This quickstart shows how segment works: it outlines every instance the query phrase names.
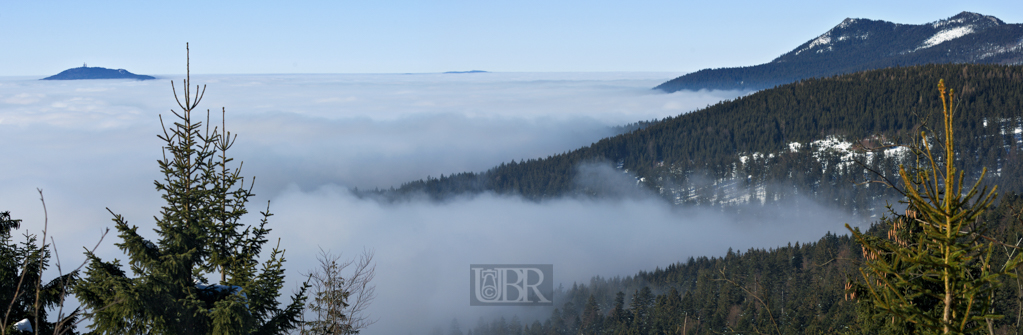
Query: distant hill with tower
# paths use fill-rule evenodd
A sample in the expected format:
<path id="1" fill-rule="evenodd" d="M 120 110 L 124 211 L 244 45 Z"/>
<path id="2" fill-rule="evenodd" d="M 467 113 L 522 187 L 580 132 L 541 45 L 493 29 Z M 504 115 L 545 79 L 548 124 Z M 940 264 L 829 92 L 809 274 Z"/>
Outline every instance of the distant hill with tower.
<path id="1" fill-rule="evenodd" d="M 72 80 L 95 79 L 126 79 L 145 80 L 156 79 L 155 77 L 147 75 L 140 75 L 132 73 L 124 69 L 111 69 L 100 67 L 89 67 L 84 63 L 82 67 L 67 69 L 55 75 L 40 79 L 43 80 Z"/>

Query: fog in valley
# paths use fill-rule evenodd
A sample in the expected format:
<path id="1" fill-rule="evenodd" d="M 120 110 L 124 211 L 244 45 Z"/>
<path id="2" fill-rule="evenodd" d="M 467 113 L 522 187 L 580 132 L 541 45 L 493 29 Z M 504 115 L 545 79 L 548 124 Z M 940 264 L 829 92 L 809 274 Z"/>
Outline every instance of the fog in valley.
<path id="1" fill-rule="evenodd" d="M 220 125 L 220 107 L 227 108 L 227 129 L 240 137 L 230 156 L 244 162 L 243 175 L 256 177 L 255 194 L 248 208 L 254 214 L 271 202 L 271 245 L 279 238 L 287 260 L 287 295 L 314 266 L 320 248 L 352 258 L 364 250 L 375 251 L 377 298 L 367 312 L 380 320 L 363 334 L 425 333 L 458 317 L 463 330 L 473 327 L 480 316 L 517 315 L 531 323 L 535 308 L 469 307 L 468 265 L 476 263 L 554 264 L 555 286 L 588 282 L 592 276 L 625 276 L 699 256 L 722 256 L 728 249 L 771 248 L 797 241 L 815 241 L 828 232 L 844 232 L 842 224 L 855 219 L 805 200 L 798 208 L 768 208 L 737 216 L 714 209 L 675 208 L 648 192 L 637 189 L 632 177 L 605 166 L 587 166 L 580 183 L 594 183 L 622 189 L 627 196 L 605 199 L 562 198 L 537 203 L 512 196 L 485 194 L 439 202 L 417 201 L 386 203 L 354 197 L 348 189 L 390 188 L 411 180 L 467 171 L 482 171 L 506 161 L 544 157 L 575 149 L 614 134 L 614 126 L 677 115 L 749 93 L 729 91 L 663 93 L 649 89 L 678 73 L 483 73 L 475 74 L 281 75 L 194 75 L 193 83 L 208 86 L 199 108 L 214 110 L 212 122 Z M 41 81 L 24 77 L 0 77 L 0 208 L 25 221 L 21 229 L 39 233 L 44 218 L 36 187 L 44 191 L 51 230 L 65 268 L 82 261 L 81 246 L 94 245 L 104 227 L 113 227 L 107 207 L 141 228 L 144 235 L 155 239 L 153 218 L 163 203 L 152 182 L 162 178 L 155 161 L 161 157 L 159 113 L 169 123 L 176 108 L 169 81 L 183 78 L 179 75 L 148 81 L 107 80 Z M 104 259 L 126 258 L 113 244 L 120 241 L 113 232 L 97 251 Z M 259 222 L 255 214 L 247 222 Z"/>

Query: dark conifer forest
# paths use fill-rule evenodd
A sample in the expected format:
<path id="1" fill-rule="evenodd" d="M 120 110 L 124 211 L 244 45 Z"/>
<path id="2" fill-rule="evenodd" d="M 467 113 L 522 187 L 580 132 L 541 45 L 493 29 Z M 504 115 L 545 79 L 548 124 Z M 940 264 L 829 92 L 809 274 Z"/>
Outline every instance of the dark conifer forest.
<path id="1" fill-rule="evenodd" d="M 962 95 L 956 126 L 962 167 L 978 176 L 984 166 L 990 170 L 986 182 L 999 185 L 1002 191 L 1023 192 L 1023 182 L 1020 159 L 1023 95 L 1023 66 L 953 64 L 890 68 L 819 79 L 809 79 L 767 90 L 652 123 L 627 133 L 604 139 L 583 148 L 551 156 L 507 162 L 483 172 L 464 172 L 409 182 L 395 189 L 361 192 L 366 196 L 380 196 L 395 199 L 425 195 L 438 201 L 454 195 L 488 192 L 519 195 L 536 201 L 563 196 L 603 196 L 609 191 L 580 183 L 580 166 L 592 162 L 630 175 L 640 186 L 678 205 L 768 204 L 801 195 L 855 212 L 867 210 L 880 214 L 882 202 L 898 195 L 884 187 L 870 187 L 862 182 L 877 179 L 871 169 L 886 177 L 894 176 L 899 165 L 914 159 L 905 151 L 891 150 L 893 146 L 910 144 L 920 130 L 937 129 L 933 113 L 941 107 L 933 86 L 941 79 Z M 819 141 L 838 138 L 852 144 L 848 151 L 836 150 Z"/>
<path id="2" fill-rule="evenodd" d="M 589 283 L 575 284 L 556 297 L 556 308 L 546 320 L 525 323 L 513 316 L 478 323 L 467 335 L 544 334 L 904 334 L 912 332 L 912 326 L 886 315 L 871 312 L 862 292 L 847 292 L 847 282 L 859 279 L 863 255 L 860 245 L 847 235 L 828 234 L 817 241 L 806 243 L 795 243 L 772 249 L 729 250 L 725 257 L 694 257 L 650 271 L 644 271 L 632 276 L 609 278 L 594 277 Z M 1023 223 L 1019 219 L 1023 205 L 1023 197 L 1007 194 L 983 219 L 991 224 L 990 233 L 1004 243 L 1015 244 L 1023 235 Z M 1005 318 L 996 322 L 996 334 L 1017 334 L 1022 331 L 1023 279 L 1008 278 L 998 290 L 994 309 Z M 887 224 L 877 224 L 870 227 L 868 234 L 882 237 L 891 227 Z M 992 257 L 992 264 L 1003 264 L 1012 251 L 999 249 Z"/>

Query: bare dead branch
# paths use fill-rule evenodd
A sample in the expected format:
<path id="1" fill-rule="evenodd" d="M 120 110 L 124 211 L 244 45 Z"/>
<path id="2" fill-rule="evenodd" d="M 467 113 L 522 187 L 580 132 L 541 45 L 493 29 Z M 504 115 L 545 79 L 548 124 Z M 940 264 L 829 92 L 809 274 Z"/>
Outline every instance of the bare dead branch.
<path id="1" fill-rule="evenodd" d="M 312 286 L 314 299 L 309 305 L 309 309 L 315 314 L 315 320 L 303 323 L 303 333 L 317 334 L 321 332 L 346 334 L 355 333 L 377 322 L 366 313 L 366 309 L 375 298 L 375 286 L 370 283 L 375 276 L 374 252 L 366 250 L 357 258 L 345 259 L 321 248 L 318 256 L 319 266 L 307 275 Z M 305 330 L 306 324 L 311 325 L 313 329 Z M 347 279 L 341 275 L 347 273 Z"/>

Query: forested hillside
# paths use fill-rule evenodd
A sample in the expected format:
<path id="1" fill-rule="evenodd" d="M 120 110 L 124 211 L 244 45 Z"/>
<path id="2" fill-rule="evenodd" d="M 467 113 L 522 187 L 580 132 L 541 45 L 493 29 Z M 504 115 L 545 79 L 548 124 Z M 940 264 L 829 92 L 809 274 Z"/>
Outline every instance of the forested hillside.
<path id="1" fill-rule="evenodd" d="M 727 256 L 693 258 L 659 269 L 622 278 L 593 278 L 589 283 L 575 284 L 556 300 L 557 309 L 545 320 L 523 323 L 516 318 L 500 318 L 479 323 L 467 333 L 473 335 L 594 334 L 907 334 L 907 326 L 887 317 L 874 318 L 864 310 L 864 302 L 846 291 L 846 282 L 860 279 L 859 267 L 863 257 L 861 249 L 849 236 L 829 234 L 814 243 L 797 243 L 771 250 L 753 249 L 743 252 L 728 251 Z M 1023 224 L 1017 219 L 1023 206 L 1023 198 L 1011 195 L 1006 197 L 983 218 L 992 225 L 990 235 L 1012 245 L 1023 235 Z M 995 325 L 998 334 L 1019 334 L 1023 279 L 1006 278 L 995 302 L 995 310 L 1006 317 Z M 881 223 L 871 227 L 869 234 L 883 236 L 892 227 Z M 1011 249 L 993 255 L 991 264 L 1004 264 Z"/>
<path id="2" fill-rule="evenodd" d="M 580 164 L 596 162 L 632 176 L 638 184 L 677 204 L 702 204 L 707 205 L 760 204 L 807 196 L 854 211 L 873 208 L 877 212 L 876 201 L 894 196 L 887 188 L 857 184 L 872 176 L 868 168 L 892 177 L 900 164 L 913 159 L 909 151 L 886 146 L 908 143 L 941 108 L 934 86 L 941 78 L 962 97 L 956 127 L 963 159 L 961 167 L 979 174 L 983 166 L 992 169 L 986 181 L 998 184 L 1005 191 L 1023 192 L 1023 163 L 1019 158 L 1023 144 L 1023 66 L 971 65 L 956 64 L 890 68 L 820 79 L 810 79 L 763 91 L 686 114 L 665 119 L 641 129 L 602 140 L 583 148 L 543 158 L 509 162 L 480 173 L 467 172 L 409 182 L 396 189 L 362 193 L 397 199 L 424 193 L 436 200 L 459 194 L 489 192 L 520 195 L 533 201 L 566 195 L 601 196 L 605 191 L 579 182 Z"/>
<path id="3" fill-rule="evenodd" d="M 808 78 L 815 78 L 895 66 L 959 63 L 1018 65 L 1023 61 L 1023 24 L 1007 24 L 994 17 L 968 12 L 963 12 L 948 19 L 917 25 L 865 19 L 847 19 L 815 39 L 808 41 L 768 63 L 752 66 L 700 70 L 668 81 L 654 88 L 668 92 L 705 89 L 752 90 L 769 88 Z"/>

